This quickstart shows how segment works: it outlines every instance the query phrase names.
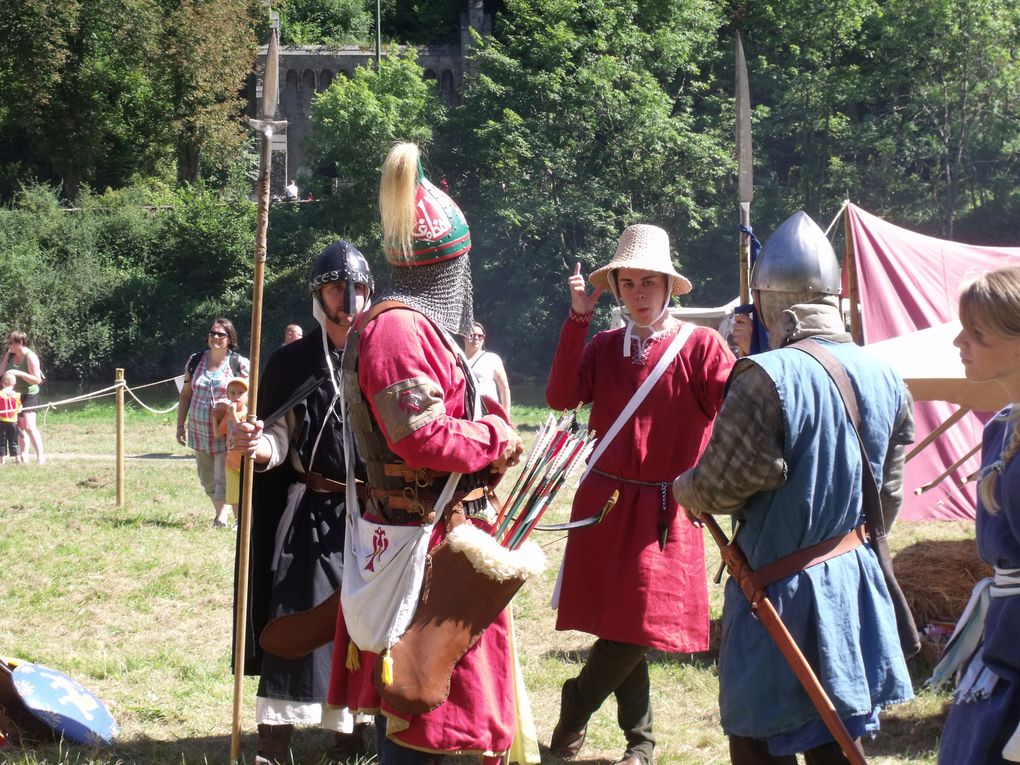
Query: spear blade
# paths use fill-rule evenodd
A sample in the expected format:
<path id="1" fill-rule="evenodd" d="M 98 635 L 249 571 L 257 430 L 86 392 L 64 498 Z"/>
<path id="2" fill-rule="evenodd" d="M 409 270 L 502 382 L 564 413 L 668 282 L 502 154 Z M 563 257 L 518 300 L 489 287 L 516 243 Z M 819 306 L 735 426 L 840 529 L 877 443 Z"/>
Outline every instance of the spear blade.
<path id="1" fill-rule="evenodd" d="M 747 70 L 741 35 L 738 29 L 735 36 L 735 60 L 736 80 L 735 91 L 736 113 L 735 132 L 738 168 L 738 192 L 740 212 L 740 224 L 746 228 L 750 228 L 750 205 L 753 199 L 753 163 L 749 87 Z M 748 235 L 742 233 L 740 237 L 739 256 L 740 280 L 740 302 L 746 305 L 749 301 L 750 242 Z"/>
<path id="2" fill-rule="evenodd" d="M 740 203 L 749 205 L 753 200 L 753 163 L 749 86 L 747 69 L 741 36 L 738 30 L 735 37 L 736 99 L 736 137 L 738 168 L 738 193 Z"/>
<path id="3" fill-rule="evenodd" d="M 272 120 L 275 116 L 277 106 L 279 85 L 279 51 L 278 30 L 274 27 L 271 31 L 265 63 L 262 97 L 259 110 L 259 118 L 266 120 Z"/>

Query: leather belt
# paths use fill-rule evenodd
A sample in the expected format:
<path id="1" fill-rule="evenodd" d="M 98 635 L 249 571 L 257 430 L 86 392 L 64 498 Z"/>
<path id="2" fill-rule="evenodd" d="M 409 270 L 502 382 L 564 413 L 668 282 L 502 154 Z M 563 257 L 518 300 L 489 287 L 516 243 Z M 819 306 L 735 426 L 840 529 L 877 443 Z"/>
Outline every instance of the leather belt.
<path id="1" fill-rule="evenodd" d="M 402 489 L 382 489 L 374 487 L 368 487 L 368 493 L 374 498 L 382 500 L 387 509 L 395 509 L 418 515 L 425 516 L 433 511 L 438 497 L 436 493 L 423 491 L 414 487 L 406 487 Z M 455 492 L 452 497 L 450 507 L 460 503 L 468 503 L 484 499 L 487 492 L 486 487 L 479 487 L 466 493 Z"/>
<path id="2" fill-rule="evenodd" d="M 397 477 L 401 478 L 408 483 L 413 483 L 420 487 L 426 487 L 431 485 L 436 478 L 444 478 L 450 474 L 427 468 L 413 468 L 403 463 L 383 463 L 384 474 L 388 477 Z"/>
<path id="3" fill-rule="evenodd" d="M 347 486 L 344 482 L 334 480 L 314 472 L 308 472 L 298 475 L 298 480 L 308 486 L 309 489 L 318 493 L 332 493 L 345 494 Z M 356 482 L 356 490 L 358 498 L 364 500 L 369 496 L 367 486 L 360 482 Z"/>
<path id="4" fill-rule="evenodd" d="M 764 591 L 767 586 L 806 569 L 855 549 L 869 541 L 864 524 L 837 538 L 833 537 L 779 559 L 749 574 L 747 578 L 755 590 Z"/>
<path id="5" fill-rule="evenodd" d="M 672 485 L 672 480 L 662 481 L 645 481 L 618 476 L 608 472 L 593 467 L 590 472 L 618 481 L 631 484 L 658 488 L 665 484 Z"/>

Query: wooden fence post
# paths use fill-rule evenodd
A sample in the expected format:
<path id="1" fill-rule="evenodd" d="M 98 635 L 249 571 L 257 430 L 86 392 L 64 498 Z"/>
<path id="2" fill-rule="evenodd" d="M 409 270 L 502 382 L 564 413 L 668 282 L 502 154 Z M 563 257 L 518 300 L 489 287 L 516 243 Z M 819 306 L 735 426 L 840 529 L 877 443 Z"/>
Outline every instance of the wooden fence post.
<path id="1" fill-rule="evenodd" d="M 124 456 L 125 452 L 124 435 L 124 369 L 118 367 L 115 371 L 116 423 L 116 507 L 121 508 L 124 504 L 124 497 L 125 469 Z"/>

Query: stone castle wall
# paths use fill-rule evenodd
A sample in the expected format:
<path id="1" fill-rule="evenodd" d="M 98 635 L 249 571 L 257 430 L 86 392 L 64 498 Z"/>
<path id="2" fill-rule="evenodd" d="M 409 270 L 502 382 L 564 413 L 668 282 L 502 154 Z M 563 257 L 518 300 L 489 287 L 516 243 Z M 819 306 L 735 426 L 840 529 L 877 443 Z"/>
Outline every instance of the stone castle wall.
<path id="1" fill-rule="evenodd" d="M 274 137 L 271 193 L 282 195 L 287 180 L 310 176 L 316 170 L 306 163 L 304 144 L 310 131 L 312 102 L 315 93 L 326 90 L 337 77 L 351 77 L 358 66 L 372 66 L 374 62 L 374 47 L 349 45 L 345 46 L 282 46 L 279 53 L 279 93 L 276 119 L 288 121 L 286 135 Z M 491 21 L 482 11 L 481 0 L 470 0 L 468 12 L 462 15 L 460 44 L 419 46 L 416 50 L 418 63 L 424 70 L 425 78 L 434 82 L 440 96 L 448 105 L 456 105 L 467 65 L 466 59 L 471 43 L 470 28 L 484 35 L 491 32 Z M 261 97 L 261 78 L 254 80 L 249 91 L 250 114 L 254 114 Z M 256 71 L 264 71 L 266 49 L 264 45 L 258 56 Z"/>

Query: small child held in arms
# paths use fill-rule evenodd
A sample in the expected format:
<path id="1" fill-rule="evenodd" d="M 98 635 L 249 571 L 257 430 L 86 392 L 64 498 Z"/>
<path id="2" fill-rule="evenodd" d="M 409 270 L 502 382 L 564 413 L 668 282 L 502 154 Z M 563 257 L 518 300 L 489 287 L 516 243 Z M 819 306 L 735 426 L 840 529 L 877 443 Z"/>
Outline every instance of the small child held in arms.
<path id="1" fill-rule="evenodd" d="M 16 383 L 16 377 L 11 371 L 7 371 L 0 378 L 0 464 L 6 463 L 8 456 L 13 457 L 15 462 L 19 461 L 17 417 L 21 409 L 21 395 L 13 389 Z"/>
<path id="2" fill-rule="evenodd" d="M 227 384 L 226 395 L 230 402 L 221 414 L 215 415 L 216 436 L 227 438 L 226 468 L 226 490 L 225 503 L 231 505 L 234 509 L 236 519 L 236 509 L 240 501 L 240 472 L 243 453 L 235 448 L 234 437 L 238 426 L 247 417 L 247 403 L 248 381 L 247 377 L 235 377 Z"/>

